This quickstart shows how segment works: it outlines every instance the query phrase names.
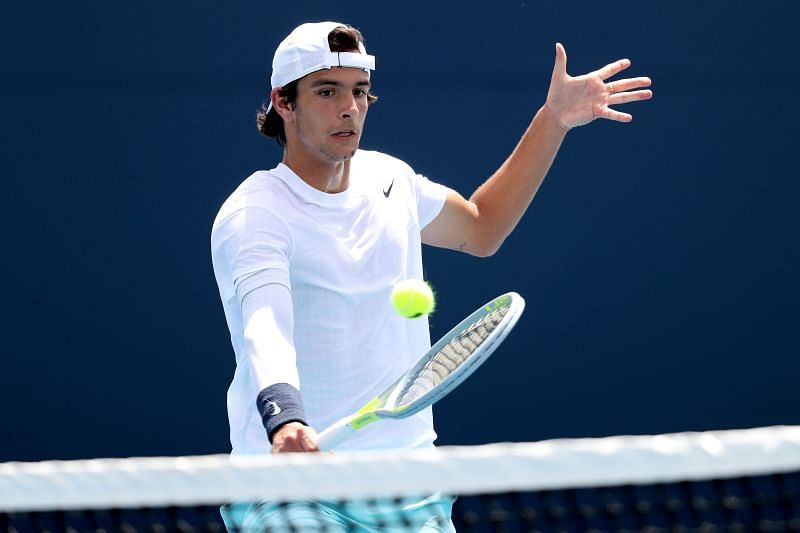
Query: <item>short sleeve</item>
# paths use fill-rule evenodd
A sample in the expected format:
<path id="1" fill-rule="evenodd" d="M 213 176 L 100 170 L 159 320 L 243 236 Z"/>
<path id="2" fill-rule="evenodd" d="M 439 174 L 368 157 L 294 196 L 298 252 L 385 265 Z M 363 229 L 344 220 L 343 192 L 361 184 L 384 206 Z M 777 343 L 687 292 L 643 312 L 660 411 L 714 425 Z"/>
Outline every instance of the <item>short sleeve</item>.
<path id="1" fill-rule="evenodd" d="M 415 174 L 414 179 L 414 183 L 416 191 L 418 217 L 420 229 L 422 229 L 434 219 L 440 212 L 443 207 L 447 197 L 448 192 L 448 188 L 440 184 L 436 183 L 421 175 Z"/>
<path id="2" fill-rule="evenodd" d="M 283 285 L 290 290 L 289 261 L 291 253 L 291 236 L 287 225 L 278 215 L 266 208 L 255 206 L 248 206 L 232 213 L 226 222 L 226 237 L 223 248 L 238 299 L 242 301 L 246 294 L 259 287 L 272 283 Z"/>

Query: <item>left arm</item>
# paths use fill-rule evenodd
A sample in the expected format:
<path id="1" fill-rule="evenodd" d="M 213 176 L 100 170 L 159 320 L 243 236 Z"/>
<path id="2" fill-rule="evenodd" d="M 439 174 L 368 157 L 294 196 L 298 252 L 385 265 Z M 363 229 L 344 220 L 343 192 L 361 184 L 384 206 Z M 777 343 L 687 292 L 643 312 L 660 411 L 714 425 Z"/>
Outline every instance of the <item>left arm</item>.
<path id="1" fill-rule="evenodd" d="M 617 61 L 587 75 L 572 77 L 566 73 L 566 52 L 561 44 L 556 44 L 556 59 L 546 103 L 538 112 L 512 153 L 494 174 L 473 193 L 468 201 L 455 191 L 450 191 L 442 211 L 422 232 L 422 239 L 426 244 L 460 250 L 479 256 L 493 255 L 524 214 L 545 177 L 566 134 L 572 128 L 602 118 L 623 122 L 632 121 L 631 115 L 613 110 L 608 106 L 652 98 L 651 90 L 636 90 L 650 85 L 650 78 L 625 79 L 608 84 L 604 81 L 631 66 L 627 59 Z"/>

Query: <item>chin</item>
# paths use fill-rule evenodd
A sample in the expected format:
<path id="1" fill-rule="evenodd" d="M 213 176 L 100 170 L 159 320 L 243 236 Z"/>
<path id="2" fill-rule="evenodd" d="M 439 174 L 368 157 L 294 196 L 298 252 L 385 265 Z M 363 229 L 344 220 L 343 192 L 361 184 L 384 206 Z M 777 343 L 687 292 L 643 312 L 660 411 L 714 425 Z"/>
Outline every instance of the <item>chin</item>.
<path id="1" fill-rule="evenodd" d="M 341 162 L 351 160 L 357 152 L 358 148 L 352 148 L 346 151 L 342 150 L 335 152 L 330 152 L 326 155 L 333 161 L 337 162 Z"/>

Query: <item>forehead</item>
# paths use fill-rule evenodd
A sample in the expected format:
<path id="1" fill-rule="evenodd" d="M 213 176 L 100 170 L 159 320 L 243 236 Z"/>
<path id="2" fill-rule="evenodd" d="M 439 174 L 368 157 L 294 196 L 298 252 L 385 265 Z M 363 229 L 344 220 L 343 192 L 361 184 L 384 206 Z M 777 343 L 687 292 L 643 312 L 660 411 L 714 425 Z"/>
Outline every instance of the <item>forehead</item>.
<path id="1" fill-rule="evenodd" d="M 370 77 L 368 72 L 358 68 L 348 67 L 334 67 L 329 69 L 325 69 L 311 73 L 301 79 L 299 83 L 305 85 L 310 85 L 326 81 L 332 82 L 344 85 L 350 85 L 369 84 Z"/>

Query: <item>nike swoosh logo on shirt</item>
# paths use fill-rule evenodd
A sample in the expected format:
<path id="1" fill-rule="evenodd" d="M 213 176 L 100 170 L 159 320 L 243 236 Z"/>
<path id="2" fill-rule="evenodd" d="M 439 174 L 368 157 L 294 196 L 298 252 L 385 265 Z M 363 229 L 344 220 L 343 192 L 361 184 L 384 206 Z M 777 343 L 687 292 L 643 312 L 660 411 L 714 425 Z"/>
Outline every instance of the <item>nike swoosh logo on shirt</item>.
<path id="1" fill-rule="evenodd" d="M 394 180 L 394 178 L 388 188 L 389 189 L 383 190 L 383 193 L 386 198 L 388 198 L 391 192 L 393 186 Z"/>

